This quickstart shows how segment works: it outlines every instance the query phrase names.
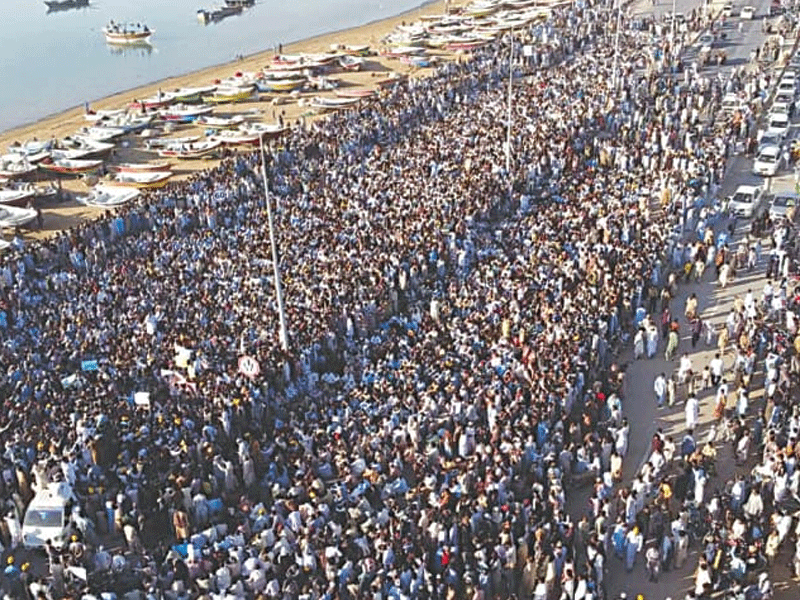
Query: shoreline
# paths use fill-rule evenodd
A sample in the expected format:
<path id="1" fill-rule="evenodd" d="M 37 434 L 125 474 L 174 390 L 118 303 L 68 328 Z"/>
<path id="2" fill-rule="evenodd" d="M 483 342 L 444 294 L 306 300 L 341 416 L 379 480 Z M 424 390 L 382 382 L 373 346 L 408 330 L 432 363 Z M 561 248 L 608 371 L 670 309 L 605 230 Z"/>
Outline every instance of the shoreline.
<path id="1" fill-rule="evenodd" d="M 188 78 L 201 79 L 206 75 L 228 67 L 232 67 L 257 60 L 264 60 L 276 53 L 276 48 L 271 46 L 247 55 L 160 79 L 130 88 L 115 91 L 95 99 L 86 99 L 92 108 L 108 108 L 107 103 L 133 95 L 142 95 L 149 96 L 159 88 L 185 85 L 177 82 Z M 282 45 L 284 53 L 308 52 L 308 47 L 312 47 L 333 36 L 343 36 L 349 38 L 357 32 L 372 29 L 382 29 L 391 23 L 392 27 L 379 35 L 382 37 L 407 17 L 433 13 L 435 7 L 441 7 L 441 13 L 448 3 L 444 0 L 423 0 L 418 6 L 395 15 L 370 21 L 366 23 L 288 42 Z M 62 118 L 68 118 L 76 111 L 83 111 L 83 105 L 79 104 L 49 113 L 33 121 L 16 125 L 0 131 L 0 146 L 8 144 L 7 138 L 18 132 L 27 132 L 38 125 L 45 127 L 52 121 Z M 372 57 L 380 62 L 381 57 Z M 330 44 L 324 50 L 329 50 Z M 378 33 L 372 32 L 373 37 Z"/>

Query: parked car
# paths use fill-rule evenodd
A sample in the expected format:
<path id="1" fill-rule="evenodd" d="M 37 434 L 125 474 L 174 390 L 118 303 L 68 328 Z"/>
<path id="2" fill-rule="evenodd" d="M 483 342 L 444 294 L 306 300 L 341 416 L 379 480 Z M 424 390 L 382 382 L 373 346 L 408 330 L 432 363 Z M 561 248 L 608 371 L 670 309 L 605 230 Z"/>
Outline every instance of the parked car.
<path id="1" fill-rule="evenodd" d="M 776 175 L 783 163 L 781 148 L 776 145 L 769 145 L 761 149 L 756 158 L 753 167 L 753 172 L 757 175 L 768 177 Z"/>
<path id="2" fill-rule="evenodd" d="M 755 7 L 749 5 L 742 7 L 740 14 L 741 19 L 746 20 L 751 20 L 755 18 L 756 12 Z"/>
<path id="3" fill-rule="evenodd" d="M 727 17 L 732 17 L 734 14 L 734 7 L 732 3 L 728 2 L 723 7 L 722 11 L 724 16 Z"/>
<path id="4" fill-rule="evenodd" d="M 770 113 L 767 118 L 767 133 L 774 133 L 778 134 L 783 138 L 787 138 L 791 125 L 790 120 L 786 114 L 774 113 Z"/>
<path id="5" fill-rule="evenodd" d="M 757 215 L 761 207 L 763 189 L 759 186 L 739 185 L 730 200 L 728 207 L 733 214 L 747 218 Z"/>

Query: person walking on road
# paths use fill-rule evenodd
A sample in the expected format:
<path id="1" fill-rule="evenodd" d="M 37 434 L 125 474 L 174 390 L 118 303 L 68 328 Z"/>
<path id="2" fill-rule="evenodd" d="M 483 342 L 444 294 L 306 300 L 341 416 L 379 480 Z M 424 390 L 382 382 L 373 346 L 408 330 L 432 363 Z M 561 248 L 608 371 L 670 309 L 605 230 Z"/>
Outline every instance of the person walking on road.
<path id="1" fill-rule="evenodd" d="M 688 432 L 693 432 L 698 423 L 699 415 L 699 404 L 695 395 L 690 395 L 687 399 L 685 406 L 685 425 Z"/>
<path id="2" fill-rule="evenodd" d="M 667 345 L 665 352 L 665 361 L 672 361 L 674 358 L 677 350 L 679 338 L 677 332 L 674 328 L 669 331 Z"/>
<path id="3" fill-rule="evenodd" d="M 658 409 L 659 408 L 663 407 L 666 398 L 667 390 L 667 382 L 665 374 L 661 372 L 656 378 L 654 382 L 654 392 L 656 397 Z"/>

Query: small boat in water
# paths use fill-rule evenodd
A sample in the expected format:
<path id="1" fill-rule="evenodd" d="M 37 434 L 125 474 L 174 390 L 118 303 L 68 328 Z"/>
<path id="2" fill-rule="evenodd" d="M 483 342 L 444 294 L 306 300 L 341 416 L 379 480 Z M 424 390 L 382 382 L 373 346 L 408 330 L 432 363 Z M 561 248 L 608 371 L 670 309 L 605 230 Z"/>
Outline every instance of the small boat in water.
<path id="1" fill-rule="evenodd" d="M 126 203 L 139 195 L 139 190 L 135 188 L 124 187 L 120 186 L 111 186 L 97 185 L 92 189 L 88 195 L 75 197 L 78 202 L 87 206 L 98 208 L 113 208 Z"/>
<path id="2" fill-rule="evenodd" d="M 153 30 L 149 29 L 146 24 L 134 23 L 117 23 L 112 20 L 107 26 L 102 29 L 107 43 L 121 45 L 136 44 L 140 44 L 149 40 L 153 33 Z"/>
<path id="3" fill-rule="evenodd" d="M 49 159 L 40 163 L 39 168 L 60 174 L 77 175 L 91 172 L 97 169 L 101 166 L 103 161 L 98 159 Z"/>
<path id="4" fill-rule="evenodd" d="M 243 9 L 243 5 L 227 5 L 208 10 L 206 9 L 199 9 L 197 12 L 197 18 L 200 23 L 205 24 L 218 22 L 228 17 L 242 13 Z"/>
<path id="5" fill-rule="evenodd" d="M 110 180 L 104 181 L 104 185 L 112 187 L 130 187 L 139 189 L 150 188 L 159 188 L 165 186 L 169 180 L 174 174 L 170 171 L 131 172 L 119 171 L 112 175 Z"/>
<path id="6" fill-rule="evenodd" d="M 159 156 L 168 158 L 189 159 L 201 158 L 212 152 L 221 146 L 221 142 L 217 140 L 207 140 L 186 144 L 182 144 L 159 149 L 158 152 Z"/>
<path id="7" fill-rule="evenodd" d="M 49 12 L 53 12 L 62 11 L 75 8 L 89 7 L 89 0 L 44 0 Z"/>
<path id="8" fill-rule="evenodd" d="M 37 218 L 37 211 L 32 208 L 25 208 L 7 205 L 0 205 L 0 229 L 22 227 Z"/>
<path id="9" fill-rule="evenodd" d="M 127 173 L 139 173 L 165 171 L 169 171 L 172 165 L 172 163 L 168 161 L 156 161 L 151 163 L 121 163 L 117 165 L 110 165 L 109 167 L 114 170 Z"/>

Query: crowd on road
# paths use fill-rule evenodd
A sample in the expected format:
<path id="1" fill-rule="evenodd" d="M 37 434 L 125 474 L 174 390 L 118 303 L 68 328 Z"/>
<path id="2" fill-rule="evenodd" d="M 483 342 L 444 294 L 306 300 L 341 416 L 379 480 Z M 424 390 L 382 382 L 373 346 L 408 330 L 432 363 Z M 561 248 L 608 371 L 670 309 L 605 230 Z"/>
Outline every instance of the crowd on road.
<path id="1" fill-rule="evenodd" d="M 40 243 L 22 243 L 0 263 L 0 328 L 3 332 L 0 496 L 6 512 L 0 531 L 8 560 L 2 587 L 11 598 L 88 597 L 108 592 L 127 598 L 403 599 L 500 598 L 591 600 L 605 598 L 605 562 L 617 548 L 618 526 L 625 532 L 624 558 L 632 569 L 640 545 L 675 531 L 678 557 L 691 537 L 681 499 L 703 497 L 696 452 L 688 452 L 682 479 L 668 488 L 662 456 L 617 502 L 611 492 L 620 480 L 631 426 L 624 417 L 625 381 L 618 353 L 639 327 L 671 308 L 678 281 L 670 262 L 681 230 L 705 218 L 699 199 L 714 196 L 739 132 L 711 133 L 698 114 L 749 75 L 709 80 L 677 63 L 639 64 L 651 47 L 648 31 L 622 30 L 621 86 L 616 87 L 609 10 L 589 2 L 584 9 L 557 9 L 548 24 L 548 42 L 516 65 L 509 173 L 504 152 L 508 38 L 423 78 L 399 84 L 379 99 L 292 131 L 269 149 L 268 166 L 290 336 L 288 352 L 279 342 L 260 154 L 241 155 L 109 215 Z M 22 549 L 25 506 L 36 493 L 60 481 L 74 493 L 63 538 L 46 541 L 47 570 L 31 568 Z M 790 344 L 779 345 L 776 327 L 757 349 L 775 356 L 775 406 L 765 433 L 765 461 L 777 456 L 796 416 L 786 392 L 797 369 Z M 591 512 L 574 523 L 565 508 L 567 494 L 585 482 L 592 484 Z M 742 519 L 743 541 L 771 535 L 765 522 Z M 655 340 L 675 356 L 679 343 L 669 320 Z M 259 375 L 246 378 L 236 366 L 244 354 L 258 361 Z M 764 507 L 774 500 L 761 485 Z"/>

